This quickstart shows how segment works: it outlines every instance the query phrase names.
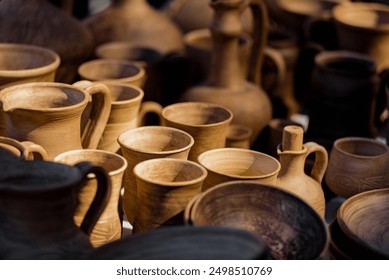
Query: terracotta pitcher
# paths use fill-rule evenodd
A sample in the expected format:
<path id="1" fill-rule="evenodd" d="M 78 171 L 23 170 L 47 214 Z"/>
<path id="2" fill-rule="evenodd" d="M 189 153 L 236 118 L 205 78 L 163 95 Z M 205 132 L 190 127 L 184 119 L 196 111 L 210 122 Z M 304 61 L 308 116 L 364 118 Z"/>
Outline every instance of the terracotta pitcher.
<path id="1" fill-rule="evenodd" d="M 108 119 L 110 111 L 110 95 L 107 87 L 101 84 L 95 85 L 90 85 L 90 83 L 79 83 L 78 86 L 88 86 L 84 89 L 80 88 L 75 85 L 71 85 L 59 83 L 52 83 L 39 82 L 17 85 L 5 88 L 0 93 L 0 101 L 2 105 L 2 110 L 5 117 L 0 124 L 0 130 L 5 128 L 5 135 L 20 141 L 30 141 L 42 146 L 46 151 L 50 160 L 62 152 L 76 149 L 89 148 L 96 148 L 104 129 Z M 81 117 L 90 97 L 92 95 L 93 111 L 81 135 Z"/>
<path id="2" fill-rule="evenodd" d="M 0 245 L 0 259 L 80 259 L 93 250 L 88 236 L 92 231 L 109 198 L 110 186 L 105 172 L 100 168 L 84 162 L 72 167 L 62 164 L 46 161 L 16 161 L 1 163 L 0 184 L 0 237 L 2 241 Z M 73 217 L 76 204 L 75 197 L 82 183 L 90 173 L 94 174 L 99 182 L 95 198 L 79 228 L 74 224 Z"/>
<path id="3" fill-rule="evenodd" d="M 213 47 L 211 69 L 208 81 L 203 85 L 191 88 L 184 93 L 182 97 L 182 101 L 191 101 L 215 103 L 224 106 L 232 111 L 234 117 L 232 122 L 250 127 L 253 131 L 251 142 L 253 142 L 261 131 L 271 119 L 272 111 L 270 100 L 264 91 L 256 85 L 260 76 L 259 69 L 262 64 L 263 50 L 266 44 L 267 30 L 267 26 L 268 22 L 265 4 L 261 1 L 249 0 L 238 1 L 228 0 L 224 1 L 212 0 L 210 3 L 214 10 L 214 16 L 211 28 L 213 39 Z M 255 28 L 253 34 L 256 34 L 254 41 L 250 63 L 249 82 L 245 80 L 238 54 L 239 37 L 243 30 L 240 18 L 241 13 L 250 3 L 253 8 L 255 23 Z"/>
<path id="4" fill-rule="evenodd" d="M 77 74 L 76 70 L 79 65 L 93 54 L 93 39 L 91 34 L 87 28 L 80 22 L 74 18 L 45 0 L 2 0 L 0 3 L 0 42 L 26 44 L 30 44 L 51 49 L 57 53 L 61 59 L 61 64 L 56 74 L 56 82 L 70 83 L 74 82 Z"/>
<path id="5" fill-rule="evenodd" d="M 283 135 L 282 144 L 279 145 L 277 151 L 280 159 L 281 167 L 277 180 L 276 185 L 293 193 L 303 199 L 323 217 L 325 213 L 325 198 L 321 183 L 327 168 L 328 160 L 328 155 L 325 148 L 313 142 L 310 142 L 303 144 L 303 129 L 299 126 L 287 126 L 284 128 Z M 306 175 L 304 171 L 304 167 L 306 159 L 311 153 L 315 153 L 315 161 L 310 175 Z"/>
<path id="6" fill-rule="evenodd" d="M 92 149 L 86 149 L 82 150 L 74 150 L 63 153 L 57 156 L 54 161 L 72 166 L 82 162 L 89 162 L 104 169 L 109 177 L 111 185 L 110 197 L 106 207 L 97 222 L 90 235 L 90 240 L 93 246 L 97 247 L 107 243 L 121 238 L 122 232 L 121 216 L 122 212 L 120 208 L 121 202 L 120 194 L 124 172 L 127 167 L 127 161 L 122 156 L 110 152 Z M 94 176 L 89 176 L 82 185 L 82 189 L 78 193 L 78 203 L 74 215 L 75 225 L 80 226 L 95 196 L 98 186 L 98 179 Z"/>
<path id="7" fill-rule="evenodd" d="M 16 84 L 31 82 L 54 82 L 56 72 L 60 64 L 60 58 L 58 54 L 51 50 L 46 48 L 23 44 L 14 44 L 0 43 L 0 54 L 2 58 L 0 64 L 0 89 Z"/>
<path id="8" fill-rule="evenodd" d="M 39 145 L 36 144 L 29 141 L 26 141 L 20 142 L 14 139 L 0 136 L 0 149 L 2 149 L 7 151 L 15 157 L 17 158 L 26 159 L 24 160 L 38 159 L 47 160 L 48 158 L 46 151 Z"/>
<path id="9" fill-rule="evenodd" d="M 155 49 L 164 54 L 175 52 L 183 52 L 182 34 L 178 27 L 166 16 L 151 7 L 146 0 L 113 0 L 111 4 L 106 9 L 87 18 L 84 23 L 91 31 L 94 36 L 96 45 L 112 41 L 130 41 L 140 47 L 147 47 Z"/>

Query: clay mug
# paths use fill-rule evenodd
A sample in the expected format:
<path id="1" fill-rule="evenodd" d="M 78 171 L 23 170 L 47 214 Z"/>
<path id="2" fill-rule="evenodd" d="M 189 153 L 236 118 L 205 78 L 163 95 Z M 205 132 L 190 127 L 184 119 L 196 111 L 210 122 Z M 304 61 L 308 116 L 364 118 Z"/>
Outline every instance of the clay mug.
<path id="1" fill-rule="evenodd" d="M 162 106 L 155 102 L 150 101 L 142 102 L 144 96 L 144 92 L 141 88 L 123 83 L 115 82 L 103 82 L 109 90 L 111 98 L 111 108 L 109 117 L 103 133 L 98 144 L 97 149 L 113 152 L 117 153 L 120 149 L 120 144 L 116 141 L 120 134 L 128 130 L 141 126 L 146 125 L 148 114 L 155 114 L 161 123 L 160 117 L 162 110 Z"/>
<path id="2" fill-rule="evenodd" d="M 0 100 L 5 118 L 5 122 L 0 123 L 0 130 L 5 128 L 5 135 L 20 141 L 30 141 L 43 147 L 46 151 L 49 159 L 53 159 L 57 155 L 63 152 L 76 149 L 89 148 L 96 148 L 104 129 L 108 119 L 110 111 L 110 96 L 108 88 L 101 84 L 92 84 L 88 82 L 77 83 L 73 85 L 58 83 L 36 82 L 11 86 L 4 89 L 0 92 Z M 86 107 L 90 97 L 92 98 L 93 110 L 81 134 L 81 117 L 83 112 Z"/>
<path id="3" fill-rule="evenodd" d="M 165 107 L 162 112 L 163 124 L 166 126 L 172 127 L 188 132 L 194 139 L 194 144 L 190 151 L 188 159 L 193 161 L 197 161 L 198 156 L 202 153 L 208 150 L 225 147 L 225 143 L 229 124 L 231 123 L 233 116 L 230 110 L 222 106 L 204 102 L 180 102 Z"/>
<path id="4" fill-rule="evenodd" d="M 332 192 L 342 197 L 347 198 L 359 193 L 375 189 L 385 188 L 389 188 L 389 147 L 375 139 L 359 137 L 345 137 L 335 141 L 329 157 L 329 162 L 325 178 L 326 183 Z"/>
<path id="5" fill-rule="evenodd" d="M 128 221 L 133 225 L 136 211 L 137 211 L 137 191 L 136 178 L 133 169 L 139 163 L 146 160 L 157 158 L 168 158 L 187 159 L 190 150 L 194 144 L 194 140 L 191 135 L 181 130 L 169 127 L 155 126 L 145 126 L 126 131 L 117 138 L 120 145 L 122 154 L 126 158 L 128 165 L 125 172 L 123 185 L 124 189 L 123 200 L 123 210 Z"/>
<path id="6" fill-rule="evenodd" d="M 387 49 L 389 46 L 389 27 L 388 23 L 389 9 L 387 5 L 372 3 L 346 3 L 336 6 L 333 10 L 333 19 L 339 42 L 339 48 L 341 49 L 353 51 L 365 54 L 371 57 L 377 64 L 378 71 L 381 71 L 385 68 L 389 67 L 389 56 L 387 53 Z"/>
<path id="7" fill-rule="evenodd" d="M 134 173 L 136 177 L 137 191 L 137 211 L 135 217 L 134 228 L 133 233 L 148 231 L 163 226 L 179 225 L 183 223 L 183 219 L 182 214 L 188 202 L 195 196 L 201 192 L 203 182 L 207 175 L 205 168 L 194 162 L 182 159 L 166 158 L 161 158 L 143 161 L 134 167 Z"/>
<path id="8" fill-rule="evenodd" d="M 225 147 L 250 149 L 250 140 L 252 132 L 252 128 L 243 125 L 235 124 L 230 124 L 228 128 Z"/>
<path id="9" fill-rule="evenodd" d="M 96 59 L 85 62 L 78 67 L 78 72 L 81 78 L 86 80 L 103 82 L 110 81 L 125 83 L 132 85 L 137 86 L 142 88 L 144 84 L 146 76 L 145 69 L 141 66 L 132 62 L 120 59 Z"/>
<path id="10" fill-rule="evenodd" d="M 307 131 L 307 137 L 316 141 L 328 142 L 332 143 L 336 139 L 344 137 L 354 136 L 374 138 L 378 136 L 384 125 L 381 117 L 385 107 L 385 92 L 382 87 L 386 82 L 388 76 L 384 72 L 378 74 L 376 64 L 370 57 L 359 53 L 348 51 L 322 51 L 314 57 L 314 67 L 312 72 L 308 106 L 309 123 Z M 332 145 L 326 145 L 330 149 Z"/>
<path id="11" fill-rule="evenodd" d="M 79 163 L 73 166 L 47 161 L 23 161 L 17 160 L 4 163 L 0 162 L 0 194 L 0 213 L 2 213 L 0 220 L 0 238 L 2 242 L 0 246 L 0 255 L 2 259 L 80 259 L 92 252 L 93 248 L 89 240 L 89 236 L 109 200 L 110 188 L 110 183 L 105 171 L 101 168 L 85 162 Z M 98 182 L 97 190 L 92 203 L 85 216 L 79 228 L 74 223 L 73 216 L 77 204 L 76 197 L 84 181 L 90 174 L 94 174 Z"/>
<path id="12" fill-rule="evenodd" d="M 24 44 L 20 44 L 0 43 L 0 52 L 1 58 L 0 65 L 0 89 L 9 86 L 22 83 L 35 82 L 54 82 L 56 72 L 60 64 L 60 58 L 58 54 L 51 50 L 46 48 Z"/>
<path id="13" fill-rule="evenodd" d="M 207 151 L 199 155 L 198 162 L 207 169 L 208 173 L 203 185 L 203 192 L 221 183 L 236 180 L 250 180 L 275 185 L 278 174 L 281 168 L 280 163 L 274 158 L 263 153 L 251 150 L 239 148 L 220 148 Z"/>
<path id="14" fill-rule="evenodd" d="M 162 77 L 165 73 L 161 72 L 161 67 L 165 58 L 161 53 L 154 49 L 134 45 L 134 43 L 129 41 L 116 41 L 105 43 L 97 47 L 95 51 L 97 57 L 104 59 L 112 59 L 125 60 L 136 64 L 145 69 L 145 79 L 143 88 L 145 91 L 145 95 L 144 100 L 150 100 L 159 102 L 162 100 L 161 91 Z"/>
<path id="15" fill-rule="evenodd" d="M 69 165 L 74 166 L 81 162 L 88 162 L 103 169 L 107 173 L 111 186 L 109 200 L 104 210 L 100 216 L 90 235 L 90 240 L 93 246 L 97 247 L 107 243 L 121 238 L 122 230 L 121 218 L 122 211 L 120 210 L 121 202 L 120 194 L 124 172 L 127 166 L 127 162 L 124 157 L 114 153 L 92 149 L 85 149 L 83 150 L 74 150 L 62 153 L 55 157 L 53 161 Z M 74 213 L 74 221 L 77 226 L 80 226 L 95 196 L 98 186 L 98 178 L 92 175 L 87 177 L 77 195 L 78 204 Z"/>
<path id="16" fill-rule="evenodd" d="M 0 149 L 6 150 L 7 151 L 14 156 L 14 157 L 19 158 L 26 160 L 39 159 L 43 160 L 47 160 L 48 158 L 46 151 L 39 145 L 36 144 L 29 141 L 26 141 L 20 142 L 14 139 L 0 136 Z"/>

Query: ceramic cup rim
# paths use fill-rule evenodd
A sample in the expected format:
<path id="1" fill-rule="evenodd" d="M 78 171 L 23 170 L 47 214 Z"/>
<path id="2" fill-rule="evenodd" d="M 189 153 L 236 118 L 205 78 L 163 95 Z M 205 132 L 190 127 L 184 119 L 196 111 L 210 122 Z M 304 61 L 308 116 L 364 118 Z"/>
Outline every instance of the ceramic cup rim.
<path id="1" fill-rule="evenodd" d="M 135 176 L 148 183 L 159 185 L 162 185 L 166 187 L 183 187 L 193 185 L 204 181 L 207 175 L 207 171 L 204 167 L 199 164 L 195 162 L 183 159 L 171 158 L 156 158 L 142 161 L 140 163 L 136 164 L 133 170 Z M 148 165 L 157 162 L 175 162 L 184 165 L 188 165 L 193 166 L 202 171 L 202 175 L 198 177 L 190 180 L 177 182 L 164 182 L 156 180 L 151 179 L 142 175 L 140 171 L 143 167 Z"/>
<path id="2" fill-rule="evenodd" d="M 71 84 L 62 83 L 58 82 L 32 82 L 28 83 L 17 84 L 3 88 L 0 92 L 0 103 L 5 97 L 13 92 L 21 89 L 22 90 L 26 88 L 41 88 L 39 87 L 48 88 L 56 88 L 54 89 L 62 88 L 66 88 L 82 93 L 84 97 L 84 99 L 78 103 L 72 105 L 59 107 L 47 108 L 39 108 L 40 112 L 60 112 L 58 113 L 71 111 L 76 109 L 84 107 L 88 102 L 88 97 L 89 95 L 86 90 L 83 89 Z M 4 108 L 4 101 L 3 103 L 3 111 L 9 111 Z M 37 109 L 27 109 L 32 111 L 39 110 Z M 21 109 L 25 109 L 27 108 L 23 108 Z"/>
<path id="3" fill-rule="evenodd" d="M 222 176 L 226 176 L 230 178 L 233 178 L 237 180 L 258 179 L 268 178 L 277 175 L 281 169 L 281 165 L 279 161 L 275 158 L 267 154 L 252 150 L 248 149 L 240 148 L 230 148 L 218 148 L 206 151 L 202 153 L 198 156 L 197 161 L 202 165 L 208 170 L 214 173 Z M 231 152 L 229 151 L 235 152 L 257 156 L 263 157 L 268 159 L 274 162 L 278 166 L 273 172 L 262 175 L 253 175 L 249 176 L 245 175 L 245 176 L 240 175 L 232 174 L 221 173 L 221 172 L 208 167 L 207 164 L 204 164 L 204 157 L 205 157 L 211 154 L 223 152 Z"/>
<path id="4" fill-rule="evenodd" d="M 97 59 L 93 59 L 85 62 L 80 65 L 77 70 L 79 75 L 84 79 L 96 82 L 101 82 L 114 81 L 131 83 L 132 82 L 138 81 L 144 78 L 146 73 L 145 69 L 137 63 L 122 59 L 109 59 L 99 58 Z M 108 78 L 98 79 L 95 77 L 90 75 L 85 69 L 93 66 L 96 67 L 101 67 L 101 64 L 108 64 L 121 65 L 133 67 L 137 71 L 136 74 L 130 76 L 117 78 Z"/>
<path id="5" fill-rule="evenodd" d="M 113 176 L 121 173 L 125 171 L 127 167 L 127 160 L 122 156 L 116 153 L 111 152 L 103 150 L 93 149 L 79 149 L 75 150 L 72 150 L 61 153 L 56 156 L 52 161 L 56 162 L 69 165 L 74 165 L 80 162 L 90 161 L 89 162 L 94 165 L 98 165 L 92 160 L 87 160 L 77 161 L 70 163 L 67 162 L 67 157 L 68 157 L 72 158 L 73 156 L 77 157 L 77 155 L 84 154 L 88 155 L 89 154 L 93 155 L 95 154 L 108 155 L 109 157 L 117 159 L 121 161 L 121 163 L 120 167 L 114 170 L 108 171 L 107 172 L 108 176 Z"/>
<path id="6" fill-rule="evenodd" d="M 117 140 L 120 145 L 130 150 L 135 151 L 141 153 L 145 153 L 159 155 L 167 155 L 171 154 L 178 153 L 188 150 L 194 145 L 194 138 L 188 133 L 180 129 L 175 128 L 171 127 L 159 126 L 144 126 L 140 127 L 128 130 L 120 134 Z M 162 151 L 156 151 L 144 150 L 137 148 L 135 148 L 131 146 L 126 143 L 125 138 L 134 133 L 136 133 L 143 130 L 144 130 L 167 131 L 165 130 L 173 131 L 179 133 L 183 135 L 189 139 L 189 144 L 183 147 L 172 150 Z"/>
<path id="7" fill-rule="evenodd" d="M 26 52 L 27 54 L 30 52 L 38 53 L 42 54 L 47 57 L 49 57 L 53 60 L 48 64 L 33 68 L 29 69 L 22 69 L 10 70 L 0 69 L 0 76 L 4 77 L 15 78 L 23 78 L 39 76 L 43 74 L 47 74 L 51 72 L 56 71 L 60 65 L 61 60 L 59 55 L 57 53 L 50 49 L 33 45 L 24 44 L 8 43 L 0 43 L 0 51 L 4 50 L 11 50 L 11 52 L 20 51 Z"/>
<path id="8" fill-rule="evenodd" d="M 167 106 L 163 108 L 162 113 L 162 118 L 176 125 L 181 126 L 189 127 L 204 128 L 211 128 L 224 124 L 228 124 L 232 121 L 233 117 L 233 115 L 232 111 L 227 108 L 223 106 L 212 103 L 204 102 L 178 102 L 180 103 L 175 103 Z M 191 106 L 192 104 L 204 107 L 210 107 L 220 109 L 226 112 L 229 116 L 229 117 L 221 121 L 208 124 L 190 124 L 178 122 L 169 118 L 166 117 L 167 112 L 173 108 L 180 107 Z"/>
<path id="9" fill-rule="evenodd" d="M 137 92 L 137 95 L 134 97 L 130 99 L 121 100 L 115 101 L 111 101 L 111 104 L 114 105 L 119 105 L 131 103 L 136 102 L 143 99 L 144 97 L 144 90 L 138 86 L 133 85 L 122 82 L 110 80 L 110 81 L 99 82 L 102 84 L 106 85 L 110 91 L 109 86 L 116 86 L 124 88 L 128 88 L 133 90 Z"/>
<path id="10" fill-rule="evenodd" d="M 338 152 L 346 156 L 361 159 L 375 159 L 387 156 L 389 152 L 389 147 L 383 143 L 382 143 L 377 140 L 369 138 L 361 137 L 344 137 L 338 139 L 334 141 L 333 148 L 334 149 Z M 383 148 L 386 151 L 382 153 L 377 155 L 362 155 L 354 154 L 350 153 L 339 147 L 340 144 L 346 142 L 350 143 L 354 142 L 358 142 L 371 143 L 378 146 Z"/>

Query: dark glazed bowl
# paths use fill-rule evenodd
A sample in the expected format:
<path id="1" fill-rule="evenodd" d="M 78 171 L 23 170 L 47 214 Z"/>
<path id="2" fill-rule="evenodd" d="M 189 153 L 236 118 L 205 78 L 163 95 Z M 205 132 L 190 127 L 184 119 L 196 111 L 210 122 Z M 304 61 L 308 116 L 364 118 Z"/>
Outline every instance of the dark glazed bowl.
<path id="1" fill-rule="evenodd" d="M 251 233 L 243 230 L 219 227 L 200 227 L 178 226 L 171 226 L 133 235 L 104 245 L 96 249 L 88 258 L 93 259 L 116 260 L 214 260 L 242 260 L 269 259 L 269 249 L 264 241 L 258 238 Z"/>
<path id="2" fill-rule="evenodd" d="M 316 211 L 303 201 L 294 195 L 277 187 L 256 182 L 248 181 L 234 181 L 220 184 L 199 195 L 193 205 L 189 204 L 190 210 L 185 212 L 190 215 L 190 221 L 185 221 L 195 226 L 203 226 L 207 225 L 228 227 L 244 229 L 250 231 L 267 242 L 273 258 L 278 259 L 319 259 L 328 257 L 329 233 L 325 222 Z"/>

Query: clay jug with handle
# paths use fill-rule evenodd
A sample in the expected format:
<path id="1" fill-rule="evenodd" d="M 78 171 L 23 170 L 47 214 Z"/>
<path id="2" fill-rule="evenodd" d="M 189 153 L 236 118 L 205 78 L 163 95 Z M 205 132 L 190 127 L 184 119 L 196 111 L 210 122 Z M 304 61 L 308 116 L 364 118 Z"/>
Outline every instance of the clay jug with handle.
<path id="1" fill-rule="evenodd" d="M 281 165 L 281 169 L 277 179 L 276 185 L 293 193 L 303 199 L 323 217 L 325 213 L 325 199 L 323 190 L 321 184 L 323 178 L 328 164 L 328 155 L 325 148 L 313 142 L 310 142 L 303 144 L 303 129 L 299 126 L 287 126 L 284 128 L 283 135 L 282 144 L 279 145 L 277 151 Z M 304 171 L 304 167 L 306 159 L 311 153 L 315 153 L 315 160 L 310 175 L 306 175 Z"/>
<path id="2" fill-rule="evenodd" d="M 62 164 L 46 161 L 27 161 L 16 160 L 5 162 L 0 162 L 1 171 L 0 176 L 0 241 L 0 259 L 79 259 L 93 250 L 88 236 L 92 231 L 107 203 L 110 191 L 110 184 L 106 174 L 102 168 L 83 162 L 78 164 L 73 167 Z M 92 203 L 79 229 L 74 223 L 73 216 L 76 205 L 76 195 L 83 182 L 90 173 L 94 174 L 98 182 L 98 188 Z"/>
<path id="3" fill-rule="evenodd" d="M 225 1 L 213 0 L 210 3 L 214 10 L 214 16 L 211 28 L 213 43 L 213 47 L 211 67 L 208 80 L 205 84 L 188 89 L 181 97 L 182 101 L 203 102 L 214 103 L 225 107 L 231 110 L 234 116 L 232 123 L 241 124 L 251 128 L 253 131 L 251 142 L 253 142 L 261 131 L 271 119 L 272 111 L 272 107 L 269 99 L 265 92 L 257 86 L 259 77 L 259 65 L 262 65 L 263 51 L 266 44 L 268 19 L 265 5 L 263 1 L 255 0 L 245 0 L 239 1 L 227 0 Z M 249 81 L 245 80 L 238 53 L 239 51 L 239 37 L 243 30 L 240 16 L 243 11 L 250 3 L 255 15 L 254 30 L 253 34 L 255 34 L 250 62 Z"/>
<path id="4" fill-rule="evenodd" d="M 17 158 L 20 158 L 26 160 L 31 160 L 36 159 L 47 160 L 47 154 L 45 150 L 39 145 L 36 144 L 29 141 L 26 141 L 20 142 L 14 139 L 0 136 L 0 149 L 7 151 L 11 154 Z"/>
<path id="5" fill-rule="evenodd" d="M 5 127 L 5 135 L 20 141 L 30 141 L 42 146 L 46 150 L 49 159 L 53 159 L 57 155 L 63 152 L 76 149 L 89 148 L 96 148 L 106 125 L 110 112 L 110 97 L 108 88 L 101 84 L 92 84 L 86 81 L 82 81 L 75 85 L 71 85 L 60 83 L 52 83 L 40 82 L 17 85 L 5 88 L 0 93 L 0 104 L 2 108 L 1 115 L 5 117 L 0 121 L 0 129 Z M 81 116 L 89 100 L 91 95 L 93 107 L 89 118 L 81 135 Z"/>

